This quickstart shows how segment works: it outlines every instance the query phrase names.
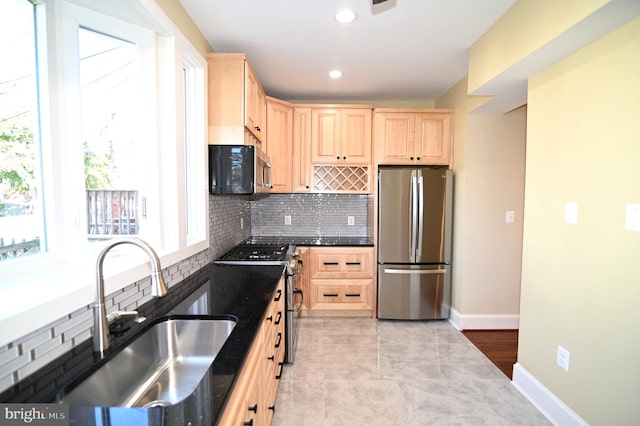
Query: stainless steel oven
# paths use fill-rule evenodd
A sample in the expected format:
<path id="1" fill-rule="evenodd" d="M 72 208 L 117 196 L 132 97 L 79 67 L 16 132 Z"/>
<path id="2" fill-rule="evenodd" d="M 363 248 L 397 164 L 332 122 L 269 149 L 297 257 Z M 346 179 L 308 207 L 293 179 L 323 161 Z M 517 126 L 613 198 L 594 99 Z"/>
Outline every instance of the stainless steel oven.
<path id="1" fill-rule="evenodd" d="M 246 265 L 281 265 L 285 266 L 286 281 L 285 296 L 286 313 L 285 318 L 285 340 L 286 344 L 285 359 L 286 363 L 292 363 L 294 359 L 298 332 L 298 323 L 304 295 L 302 291 L 300 277 L 302 273 L 303 264 L 299 252 L 293 244 L 250 239 L 230 250 L 214 262 L 221 264 Z"/>
<path id="2" fill-rule="evenodd" d="M 285 328 L 286 326 L 286 350 L 285 361 L 290 364 L 294 361 L 297 345 L 299 322 L 304 295 L 302 290 L 301 281 L 301 277 L 304 266 L 299 252 L 295 249 L 287 267 L 286 298 L 285 297 L 287 310 Z"/>

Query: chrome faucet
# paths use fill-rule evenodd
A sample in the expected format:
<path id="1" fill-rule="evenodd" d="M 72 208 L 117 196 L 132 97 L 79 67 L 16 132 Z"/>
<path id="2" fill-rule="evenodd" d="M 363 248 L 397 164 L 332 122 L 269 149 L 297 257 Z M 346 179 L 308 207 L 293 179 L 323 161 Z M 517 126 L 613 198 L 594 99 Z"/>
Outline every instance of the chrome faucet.
<path id="1" fill-rule="evenodd" d="M 152 297 L 161 297 L 167 294 L 168 288 L 162 276 L 160 262 L 156 253 L 150 245 L 144 241 L 138 238 L 123 238 L 111 240 L 107 246 L 102 250 L 98 256 L 96 266 L 96 301 L 93 306 L 94 314 L 94 324 L 93 347 L 94 351 L 103 354 L 109 347 L 109 334 L 108 329 L 109 319 L 115 319 L 119 317 L 130 316 L 137 316 L 137 311 L 119 311 L 112 314 L 107 318 L 104 302 L 104 290 L 103 263 L 107 254 L 113 247 L 123 244 L 131 244 L 139 247 L 145 251 L 151 260 L 152 269 L 151 278 L 151 293 Z"/>

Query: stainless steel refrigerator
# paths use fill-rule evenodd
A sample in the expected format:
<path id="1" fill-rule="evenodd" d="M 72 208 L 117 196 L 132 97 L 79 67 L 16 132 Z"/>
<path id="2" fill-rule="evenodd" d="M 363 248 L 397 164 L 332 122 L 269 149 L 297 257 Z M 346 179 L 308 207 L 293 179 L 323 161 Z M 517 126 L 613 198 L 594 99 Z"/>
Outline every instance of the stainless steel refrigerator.
<path id="1" fill-rule="evenodd" d="M 444 168 L 380 166 L 378 174 L 378 317 L 382 319 L 440 319 L 449 317 L 451 294 L 452 196 L 453 178 L 452 171 Z"/>

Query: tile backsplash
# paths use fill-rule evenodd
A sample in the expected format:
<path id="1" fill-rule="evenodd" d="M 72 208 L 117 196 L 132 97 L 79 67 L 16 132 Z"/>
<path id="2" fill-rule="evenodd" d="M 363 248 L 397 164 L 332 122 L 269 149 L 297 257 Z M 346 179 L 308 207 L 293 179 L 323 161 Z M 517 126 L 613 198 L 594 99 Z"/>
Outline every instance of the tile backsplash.
<path id="1" fill-rule="evenodd" d="M 268 197 L 253 200 L 248 196 L 209 196 L 209 206 L 210 248 L 162 270 L 163 276 L 170 287 L 182 281 L 233 247 L 252 235 L 271 236 L 275 235 L 292 236 L 372 236 L 373 204 L 371 195 L 314 194 L 272 194 Z M 90 337 L 93 324 L 93 316 L 91 305 L 87 305 L 0 348 L 0 393 Z M 150 281 L 148 277 L 106 296 L 105 301 L 108 312 L 119 310 L 135 310 L 150 299 Z M 284 215 L 291 215 L 291 225 L 284 225 Z M 353 216 L 354 225 L 348 226 L 348 216 Z"/>
<path id="2" fill-rule="evenodd" d="M 373 196 L 369 195 L 349 194 L 272 194 L 268 197 L 251 201 L 251 221 L 253 236 L 338 236 L 369 237 L 373 235 Z M 291 225 L 285 225 L 285 216 L 291 216 Z M 348 224 L 348 216 L 353 216 L 353 225 Z"/>

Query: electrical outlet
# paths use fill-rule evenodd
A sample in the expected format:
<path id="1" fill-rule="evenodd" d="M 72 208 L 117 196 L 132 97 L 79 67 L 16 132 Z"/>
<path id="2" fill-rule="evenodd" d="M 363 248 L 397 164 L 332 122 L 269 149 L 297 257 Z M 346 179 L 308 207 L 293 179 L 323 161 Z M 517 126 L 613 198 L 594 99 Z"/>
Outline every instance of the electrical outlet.
<path id="1" fill-rule="evenodd" d="M 348 216 L 348 226 L 354 226 L 355 224 L 355 217 L 353 216 Z"/>
<path id="2" fill-rule="evenodd" d="M 289 215 L 285 215 L 284 218 L 284 224 L 287 225 L 291 225 L 291 216 Z"/>
<path id="3" fill-rule="evenodd" d="M 515 212 L 513 211 L 506 211 L 506 223 L 514 223 L 515 219 Z"/>
<path id="4" fill-rule="evenodd" d="M 243 229 L 244 229 L 244 220 L 241 216 L 240 221 L 240 228 Z"/>
<path id="5" fill-rule="evenodd" d="M 558 345 L 557 354 L 557 361 L 556 359 L 558 366 L 559 366 L 566 371 L 570 370 L 569 369 L 570 356 L 570 352 L 562 346 Z"/>

